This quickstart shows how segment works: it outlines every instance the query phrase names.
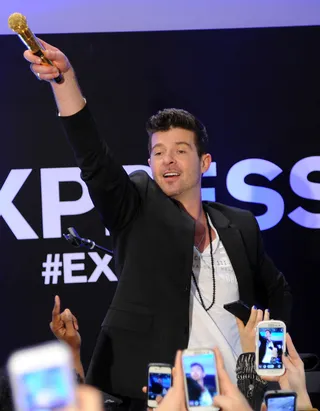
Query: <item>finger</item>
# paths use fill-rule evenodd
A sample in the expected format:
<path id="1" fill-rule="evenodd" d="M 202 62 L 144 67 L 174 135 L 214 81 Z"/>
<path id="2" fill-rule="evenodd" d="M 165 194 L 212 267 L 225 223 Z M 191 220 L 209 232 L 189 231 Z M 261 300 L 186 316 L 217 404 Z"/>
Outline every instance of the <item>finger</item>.
<path id="1" fill-rule="evenodd" d="M 158 404 L 160 404 L 163 399 L 163 397 L 158 395 L 156 398 L 157 405 Z"/>
<path id="2" fill-rule="evenodd" d="M 176 370 L 174 366 L 172 369 L 172 379 L 174 379 L 176 374 Z"/>
<path id="3" fill-rule="evenodd" d="M 258 311 L 254 305 L 251 310 L 251 312 L 247 325 L 246 324 L 247 329 L 252 330 L 256 325 L 256 320 Z"/>
<path id="4" fill-rule="evenodd" d="M 296 367 L 292 362 L 289 357 L 288 357 L 284 355 L 282 355 L 282 361 L 286 370 L 288 370 L 290 372 L 294 372 L 296 369 Z"/>
<path id="5" fill-rule="evenodd" d="M 78 321 L 76 317 L 73 315 L 72 316 L 73 324 L 75 329 L 78 331 L 79 329 Z"/>
<path id="6" fill-rule="evenodd" d="M 143 387 L 142 388 L 142 392 L 146 394 L 147 392 L 147 387 L 145 386 Z"/>
<path id="7" fill-rule="evenodd" d="M 214 406 L 223 410 L 233 410 L 233 404 L 232 399 L 226 396 L 222 395 L 218 395 L 214 397 L 213 406 L 214 404 Z"/>
<path id="8" fill-rule="evenodd" d="M 263 311 L 259 309 L 258 311 L 257 309 L 256 324 L 255 322 L 254 329 L 257 325 L 257 324 L 261 322 L 263 318 Z"/>
<path id="9" fill-rule="evenodd" d="M 29 62 L 33 64 L 41 64 L 42 61 L 41 58 L 33 54 L 30 50 L 25 50 L 23 54 L 24 58 Z"/>
<path id="10" fill-rule="evenodd" d="M 73 334 L 75 331 L 73 324 L 73 320 L 71 311 L 68 309 L 66 309 L 61 315 L 61 320 L 64 322 L 67 333 L 69 333 Z"/>
<path id="11" fill-rule="evenodd" d="M 42 75 L 45 74 L 51 74 L 56 73 L 57 75 L 59 74 L 59 70 L 54 66 L 48 65 L 35 64 L 31 64 L 30 69 L 31 67 L 31 71 L 35 74 L 38 73 Z"/>
<path id="12" fill-rule="evenodd" d="M 267 408 L 265 403 L 262 403 L 261 408 L 261 410 L 259 411 L 267 411 Z"/>
<path id="13" fill-rule="evenodd" d="M 79 406 L 78 410 L 80 411 L 93 410 L 98 411 L 102 411 L 103 409 L 103 399 L 101 393 L 96 389 L 92 387 L 83 384 L 83 385 L 78 386 L 77 391 L 77 398 Z"/>
<path id="14" fill-rule="evenodd" d="M 239 333 L 242 333 L 245 327 L 245 326 L 242 320 L 240 320 L 237 316 L 236 318 L 236 322 L 238 327 Z"/>
<path id="15" fill-rule="evenodd" d="M 223 358 L 220 351 L 216 346 L 214 349 L 214 351 L 216 359 L 217 375 L 218 373 L 219 384 L 221 392 L 223 395 L 227 395 L 231 392 L 233 392 L 233 385 L 224 367 L 224 363 Z"/>
<path id="16" fill-rule="evenodd" d="M 49 74 L 42 74 L 36 73 L 37 78 L 40 80 L 49 81 L 53 80 L 58 77 L 59 73 Z"/>
<path id="17" fill-rule="evenodd" d="M 52 312 L 52 321 L 53 323 L 59 320 L 60 320 L 60 308 L 61 306 L 60 299 L 58 295 L 56 295 L 54 299 L 54 306 Z"/>
<path id="18" fill-rule="evenodd" d="M 63 63 L 66 61 L 66 58 L 64 54 L 59 50 L 58 49 L 54 50 L 48 49 L 50 50 L 45 50 L 43 53 L 45 57 L 52 61 L 52 62 Z"/>
<path id="19" fill-rule="evenodd" d="M 260 376 L 262 380 L 270 382 L 278 382 L 280 380 L 280 376 L 271 376 L 264 375 Z"/>
<path id="20" fill-rule="evenodd" d="M 266 309 L 264 312 L 264 321 L 269 321 L 270 319 L 270 313 L 269 309 Z"/>
<path id="21" fill-rule="evenodd" d="M 175 375 L 173 379 L 173 386 L 179 390 L 184 390 L 184 380 L 183 376 L 182 359 L 182 352 L 179 350 L 176 355 L 175 362 L 175 368 L 174 366 L 175 371 L 174 373 Z"/>

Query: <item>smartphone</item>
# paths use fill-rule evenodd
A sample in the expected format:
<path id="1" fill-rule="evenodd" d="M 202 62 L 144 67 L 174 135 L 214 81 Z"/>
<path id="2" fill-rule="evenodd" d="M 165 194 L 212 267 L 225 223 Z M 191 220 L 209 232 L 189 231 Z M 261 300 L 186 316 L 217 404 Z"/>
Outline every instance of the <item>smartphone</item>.
<path id="1" fill-rule="evenodd" d="M 282 360 L 282 355 L 286 349 L 286 324 L 281 321 L 271 320 L 269 321 L 263 321 L 259 323 L 256 328 L 256 370 L 257 374 L 263 376 L 279 376 L 284 374 L 285 370 Z"/>
<path id="2" fill-rule="evenodd" d="M 8 373 L 16 411 L 42 410 L 43 411 L 75 405 L 75 377 L 73 369 L 73 359 L 69 347 L 65 344 L 58 341 L 54 341 L 36 346 L 19 350 L 10 355 L 7 364 Z"/>
<path id="3" fill-rule="evenodd" d="M 147 394 L 148 402 L 148 407 L 153 408 L 157 408 L 158 404 L 156 400 L 157 397 L 164 397 L 170 388 L 172 384 L 172 367 L 170 364 L 158 363 L 152 363 L 148 365 L 148 396 Z"/>
<path id="4" fill-rule="evenodd" d="M 219 410 L 219 408 L 213 406 L 214 397 L 219 394 L 219 386 L 217 374 L 216 363 L 214 352 L 210 349 L 187 349 L 182 352 L 182 363 L 184 375 L 187 410 L 212 411 Z"/>
<path id="5" fill-rule="evenodd" d="M 295 392 L 287 391 L 268 391 L 265 393 L 264 400 L 268 411 L 296 411 L 296 401 L 297 395 Z"/>
<path id="6" fill-rule="evenodd" d="M 238 318 L 246 325 L 249 320 L 251 313 L 251 308 L 242 301 L 238 300 L 224 305 L 224 309 L 225 309 L 236 317 Z"/>

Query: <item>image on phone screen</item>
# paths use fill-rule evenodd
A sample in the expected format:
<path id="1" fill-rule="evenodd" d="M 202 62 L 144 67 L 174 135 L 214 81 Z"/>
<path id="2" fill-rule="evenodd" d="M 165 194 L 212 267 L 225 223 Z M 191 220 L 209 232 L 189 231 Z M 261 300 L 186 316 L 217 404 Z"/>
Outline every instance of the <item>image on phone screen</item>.
<path id="1" fill-rule="evenodd" d="M 155 373 L 149 372 L 148 391 L 148 400 L 156 400 L 156 398 L 160 396 L 164 397 L 170 388 L 171 386 L 171 372 L 170 374 L 162 373 Z"/>
<path id="2" fill-rule="evenodd" d="M 70 379 L 70 373 L 68 369 L 61 367 L 53 367 L 51 368 L 41 369 L 30 372 L 26 372 L 18 376 L 17 387 L 18 385 L 19 398 L 19 402 L 21 409 L 29 411 L 38 410 L 44 411 L 66 406 L 71 404 L 73 399 L 73 383 Z"/>
<path id="3" fill-rule="evenodd" d="M 284 344 L 285 332 L 282 327 L 277 327 L 275 328 L 259 328 L 259 369 L 283 369 L 282 357 Z"/>
<path id="4" fill-rule="evenodd" d="M 293 396 L 282 396 L 278 397 L 272 397 L 268 399 L 267 406 L 268 411 L 295 411 L 295 397 Z"/>
<path id="5" fill-rule="evenodd" d="M 217 395 L 216 370 L 215 359 L 213 353 L 205 353 L 207 354 L 191 355 L 183 355 L 182 360 L 184 373 L 186 378 L 189 404 L 190 407 L 208 407 L 213 405 L 213 398 Z"/>

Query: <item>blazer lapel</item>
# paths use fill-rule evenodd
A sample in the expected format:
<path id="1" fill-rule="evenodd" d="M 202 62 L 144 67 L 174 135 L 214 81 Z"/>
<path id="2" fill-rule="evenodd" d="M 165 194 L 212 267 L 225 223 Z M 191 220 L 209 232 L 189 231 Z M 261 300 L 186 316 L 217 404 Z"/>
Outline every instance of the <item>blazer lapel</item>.
<path id="1" fill-rule="evenodd" d="M 204 205 L 205 210 L 208 212 L 211 220 L 218 233 L 221 240 L 225 248 L 235 273 L 238 283 L 240 299 L 250 306 L 254 304 L 253 281 L 252 274 L 244 243 L 239 229 L 230 222 L 228 218 L 213 206 Z"/>

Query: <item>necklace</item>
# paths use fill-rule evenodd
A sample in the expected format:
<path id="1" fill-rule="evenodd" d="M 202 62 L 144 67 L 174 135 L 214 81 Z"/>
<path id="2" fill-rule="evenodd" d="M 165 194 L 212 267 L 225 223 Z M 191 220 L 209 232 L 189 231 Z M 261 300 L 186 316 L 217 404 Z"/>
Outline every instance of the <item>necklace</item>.
<path id="1" fill-rule="evenodd" d="M 213 295 L 211 305 L 210 303 L 209 307 L 205 307 L 205 305 L 195 276 L 192 270 L 192 277 L 196 287 L 201 303 L 201 304 L 207 313 L 210 310 L 214 304 L 215 300 L 215 296 L 216 290 L 215 291 L 216 286 L 215 281 L 214 262 L 213 255 L 212 240 L 212 236 L 211 229 L 208 216 L 207 213 L 205 213 L 207 225 L 209 231 L 210 249 L 211 264 L 212 270 L 213 291 Z M 201 243 L 203 240 L 202 238 Z"/>

